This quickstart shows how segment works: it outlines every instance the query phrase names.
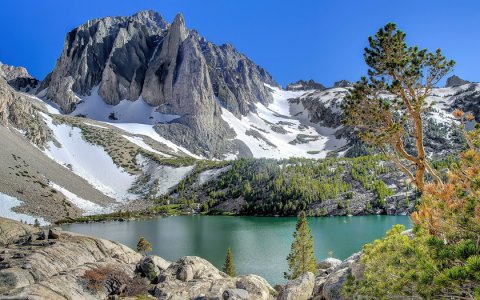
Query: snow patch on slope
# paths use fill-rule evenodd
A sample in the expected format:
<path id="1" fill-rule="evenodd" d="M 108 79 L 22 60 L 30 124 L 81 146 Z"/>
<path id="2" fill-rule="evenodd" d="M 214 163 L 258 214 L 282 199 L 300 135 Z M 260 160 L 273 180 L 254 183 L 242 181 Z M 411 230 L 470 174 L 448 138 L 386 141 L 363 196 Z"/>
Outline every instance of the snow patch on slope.
<path id="1" fill-rule="evenodd" d="M 226 109 L 222 107 L 222 117 L 236 133 L 238 139 L 244 141 L 251 151 L 254 157 L 277 158 L 302 157 L 315 158 L 324 158 L 329 151 L 337 149 L 346 144 L 346 140 L 340 139 L 336 139 L 333 134 L 336 129 L 322 127 L 317 124 L 313 124 L 308 120 L 300 119 L 291 113 L 291 105 L 287 99 L 301 97 L 306 91 L 285 91 L 278 88 L 266 85 L 272 92 L 273 102 L 267 107 L 260 103 L 256 103 L 256 113 L 251 112 L 247 115 L 239 119 Z"/>
<path id="2" fill-rule="evenodd" d="M 203 157 L 194 154 L 185 148 L 174 143 L 160 136 L 153 128 L 156 123 L 167 123 L 180 117 L 179 115 L 164 114 L 157 111 L 157 107 L 153 107 L 146 103 L 141 97 L 137 101 L 123 100 L 117 105 L 110 105 L 105 102 L 98 93 L 98 86 L 92 89 L 90 96 L 77 97 L 81 100 L 76 105 L 75 110 L 69 115 L 74 116 L 84 116 L 89 119 L 95 120 L 123 130 L 133 135 L 145 135 L 162 144 L 172 149 L 173 152 L 182 153 L 197 159 L 202 159 Z M 39 101 L 46 106 L 48 113 L 57 115 L 62 114 L 57 104 L 47 99 L 42 99 L 31 95 L 25 94 L 36 101 Z M 89 126 L 106 129 L 107 127 L 87 122 L 83 122 Z M 46 93 L 46 89 L 39 94 L 39 97 L 45 97 Z M 166 157 L 170 157 L 167 153 L 162 155 Z"/>
<path id="3" fill-rule="evenodd" d="M 120 101 L 117 105 L 108 105 L 98 94 L 98 86 L 92 89 L 90 96 L 85 96 L 80 99 L 82 99 L 76 106 L 74 111 L 69 115 L 83 115 L 91 119 L 112 123 L 133 123 L 148 124 L 152 125 L 158 123 L 167 123 L 180 117 L 177 115 L 165 114 L 158 112 L 156 107 L 151 106 L 144 101 L 141 97 L 135 101 L 125 100 Z"/>
<path id="4" fill-rule="evenodd" d="M 89 122 L 84 122 L 84 124 L 89 126 L 103 129 L 110 129 L 107 127 L 95 124 L 87 123 Z"/>
<path id="5" fill-rule="evenodd" d="M 144 142 L 144 140 L 140 137 L 135 136 L 133 137 L 125 135 L 122 135 L 123 137 L 132 143 L 150 152 L 158 154 L 164 157 L 171 158 L 172 156 L 162 152 L 158 151 L 154 149 L 150 146 Z"/>
<path id="6" fill-rule="evenodd" d="M 0 216 L 3 217 L 19 221 L 25 221 L 30 224 L 34 224 L 35 219 L 38 219 L 41 225 L 49 225 L 49 223 L 42 218 L 38 217 L 32 217 L 32 216 L 12 211 L 13 208 L 21 205 L 22 201 L 14 197 L 4 194 L 0 192 Z"/>
<path id="7" fill-rule="evenodd" d="M 175 152 L 181 152 L 198 159 L 203 158 L 192 153 L 184 147 L 179 146 L 168 140 L 162 137 L 154 130 L 153 126 L 144 124 L 132 123 L 109 123 L 105 122 L 106 124 L 114 126 L 127 132 L 134 135 L 142 135 L 147 136 L 158 142 L 163 144 L 170 148 Z"/>
<path id="8" fill-rule="evenodd" d="M 201 172 L 198 176 L 198 180 L 197 181 L 196 186 L 201 186 L 208 182 L 217 178 L 222 174 L 231 169 L 231 166 L 227 166 L 219 169 L 212 169 Z"/>
<path id="9" fill-rule="evenodd" d="M 426 102 L 431 106 L 432 110 L 428 112 L 428 116 L 434 119 L 438 123 L 442 123 L 447 125 L 452 123 L 457 124 L 458 122 L 452 115 L 451 113 L 455 100 L 458 96 L 465 97 L 480 91 L 480 85 L 476 84 L 468 84 L 451 87 L 433 89 L 431 96 L 427 97 Z"/>
<path id="10" fill-rule="evenodd" d="M 90 215 L 97 214 L 106 213 L 110 212 L 110 210 L 92 202 L 84 199 L 81 197 L 73 193 L 61 186 L 53 182 L 49 182 L 49 186 L 62 193 L 67 199 L 69 201 L 77 207 L 84 211 L 84 215 Z"/>
<path id="11" fill-rule="evenodd" d="M 45 120 L 60 145 L 59 147 L 52 141 L 48 142 L 45 152 L 49 157 L 58 163 L 71 168 L 73 172 L 86 180 L 93 186 L 108 196 L 120 201 L 134 199 L 136 196 L 128 192 L 136 177 L 124 171 L 115 164 L 110 156 L 106 153 L 102 147 L 90 144 L 83 140 L 80 128 L 68 126 L 63 124 L 55 125 L 51 117 L 42 113 Z"/>
<path id="12" fill-rule="evenodd" d="M 193 170 L 194 166 L 190 166 L 174 168 L 174 167 L 164 165 L 160 165 L 140 155 L 137 157 L 137 161 L 142 167 L 142 171 L 146 174 L 150 175 L 152 181 L 158 181 L 156 196 L 158 196 L 166 194 Z"/>
<path id="13" fill-rule="evenodd" d="M 268 109 L 273 112 L 285 116 L 290 116 L 290 104 L 287 99 L 295 98 L 299 97 L 306 93 L 306 91 L 289 91 L 283 90 L 277 87 L 271 86 L 265 83 L 265 86 L 269 88 L 271 92 L 273 98 L 273 102 L 268 105 Z"/>

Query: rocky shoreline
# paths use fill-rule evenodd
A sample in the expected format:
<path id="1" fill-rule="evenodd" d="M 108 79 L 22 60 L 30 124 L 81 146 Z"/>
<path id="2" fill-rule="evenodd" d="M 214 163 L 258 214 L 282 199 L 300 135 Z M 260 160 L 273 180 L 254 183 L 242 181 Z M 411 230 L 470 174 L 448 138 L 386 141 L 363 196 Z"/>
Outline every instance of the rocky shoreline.
<path id="1" fill-rule="evenodd" d="M 47 229 L 34 227 L 0 217 L 0 291 L 1 299 L 118 299 L 138 292 L 147 298 L 162 299 L 293 299 L 297 300 L 308 299 L 342 299 L 340 289 L 349 275 L 360 276 L 361 272 L 358 262 L 359 253 L 344 261 L 331 258 L 318 263 L 319 276 L 315 277 L 312 273 L 307 273 L 285 284 L 273 287 L 264 279 L 256 275 L 246 275 L 231 277 L 220 271 L 207 261 L 201 258 L 192 256 L 183 257 L 174 262 L 169 262 L 157 256 L 144 256 L 119 243 L 64 231 L 57 228 Z M 114 270 L 118 280 L 105 287 L 93 291 L 89 286 L 90 281 L 85 281 L 88 275 L 100 273 L 105 269 Z M 119 278 L 125 278 L 123 284 Z"/>

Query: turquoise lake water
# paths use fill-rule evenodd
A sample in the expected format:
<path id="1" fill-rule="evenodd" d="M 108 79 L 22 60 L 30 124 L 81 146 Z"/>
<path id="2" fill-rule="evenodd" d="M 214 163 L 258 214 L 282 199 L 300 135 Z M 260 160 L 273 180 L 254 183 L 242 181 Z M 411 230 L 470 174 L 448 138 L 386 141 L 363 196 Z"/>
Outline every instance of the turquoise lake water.
<path id="1" fill-rule="evenodd" d="M 96 236 L 120 242 L 134 249 L 140 236 L 144 236 L 153 245 L 153 253 L 173 262 L 181 256 L 192 255 L 203 257 L 220 269 L 223 264 L 227 248 L 232 247 L 237 274 L 257 274 L 268 280 L 272 285 L 285 282 L 282 274 L 288 269 L 286 259 L 289 252 L 296 221 L 294 217 L 281 218 L 271 217 L 187 216 L 171 216 L 173 217 L 133 221 L 83 224 L 73 224 L 62 226 L 66 230 Z M 408 228 L 412 227 L 408 216 L 390 216 L 380 215 L 374 216 L 337 217 L 309 218 L 309 224 L 315 239 L 315 253 L 318 260 L 326 258 L 329 251 L 333 251 L 333 256 L 341 260 L 362 249 L 363 245 L 383 236 L 395 224 L 403 224 Z"/>

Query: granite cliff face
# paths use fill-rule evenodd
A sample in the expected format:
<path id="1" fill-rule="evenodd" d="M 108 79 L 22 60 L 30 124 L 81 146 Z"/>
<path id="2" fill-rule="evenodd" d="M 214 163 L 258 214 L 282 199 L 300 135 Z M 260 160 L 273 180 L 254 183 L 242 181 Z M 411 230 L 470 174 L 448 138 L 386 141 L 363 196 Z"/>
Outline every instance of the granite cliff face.
<path id="1" fill-rule="evenodd" d="M 213 91 L 220 101 L 222 105 L 238 117 L 245 115 L 250 111 L 255 111 L 254 105 L 257 101 L 267 106 L 272 100 L 272 96 L 268 89 L 263 85 L 266 83 L 272 86 L 278 86 L 272 78 L 265 70 L 257 65 L 235 49 L 232 45 L 226 44 L 218 46 L 202 38 L 200 41 L 200 47 L 206 61 L 211 80 Z"/>
<path id="2" fill-rule="evenodd" d="M 54 69 L 41 84 L 39 91 L 48 88 L 46 96 L 56 102 L 66 112 L 72 111 L 75 105 L 80 99 L 77 95 L 88 95 L 93 87 L 99 85 L 99 93 L 108 104 L 116 104 L 122 99 L 136 100 L 139 96 L 148 62 L 153 52 L 156 39 L 168 25 L 159 15 L 152 12 L 147 11 L 138 13 L 130 17 L 108 17 L 100 19 L 91 20 L 68 33 L 65 39 L 63 51 Z"/>
<path id="3" fill-rule="evenodd" d="M 141 99 L 162 113 L 179 116 L 168 124 L 157 124 L 156 131 L 173 141 L 188 147 L 197 153 L 209 157 L 221 157 L 223 153 L 237 147 L 238 141 L 233 142 L 234 134 L 220 117 L 221 113 L 220 103 L 237 116 L 245 115 L 254 108 L 252 104 L 256 102 L 267 104 L 272 101 L 272 96 L 264 84 L 277 85 L 268 73 L 229 45 L 218 46 L 200 37 L 196 31 L 187 29 L 182 14 L 177 15 L 172 24 L 168 24 L 160 15 L 151 11 L 142 11 L 130 17 L 109 17 L 90 21 L 69 32 L 66 37 L 63 51 L 54 69 L 42 83 L 39 91 L 44 93 L 46 98 L 53 100 L 67 113 L 72 112 L 85 95 L 90 95 L 93 88 L 98 86 L 98 94 L 107 104 L 116 105 L 123 99 L 134 101 Z"/>

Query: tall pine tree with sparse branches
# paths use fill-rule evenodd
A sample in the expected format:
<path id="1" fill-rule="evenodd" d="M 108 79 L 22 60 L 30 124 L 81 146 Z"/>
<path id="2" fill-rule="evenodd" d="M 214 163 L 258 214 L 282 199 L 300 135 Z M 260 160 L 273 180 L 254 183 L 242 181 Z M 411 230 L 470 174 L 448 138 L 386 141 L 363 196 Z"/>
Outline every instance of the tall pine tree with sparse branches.
<path id="1" fill-rule="evenodd" d="M 235 277 L 236 275 L 233 256 L 230 246 L 227 251 L 224 267 L 223 265 L 223 272 L 227 274 L 232 277 Z"/>
<path id="2" fill-rule="evenodd" d="M 293 235 L 294 240 L 291 246 L 291 251 L 287 258 L 289 269 L 289 273 L 285 272 L 284 277 L 287 279 L 294 279 L 307 272 L 317 273 L 316 264 L 316 260 L 314 254 L 314 242 L 312 234 L 308 224 L 305 212 L 301 211 L 296 225 L 296 229 Z"/>
<path id="3" fill-rule="evenodd" d="M 426 101 L 435 85 L 452 69 L 455 63 L 451 60 L 447 60 L 438 49 L 433 53 L 415 46 L 407 46 L 405 33 L 397 29 L 396 24 L 388 23 L 376 33 L 375 37 L 369 37 L 369 47 L 365 48 L 364 58 L 368 66 L 368 77 L 363 77 L 356 83 L 344 101 L 345 124 L 357 128 L 357 133 L 363 141 L 376 146 L 406 174 L 419 190 L 423 192 L 426 171 L 436 182 L 441 183 L 441 179 L 430 165 L 424 148 L 423 115 L 432 103 Z M 413 147 L 407 149 L 407 144 Z"/>

